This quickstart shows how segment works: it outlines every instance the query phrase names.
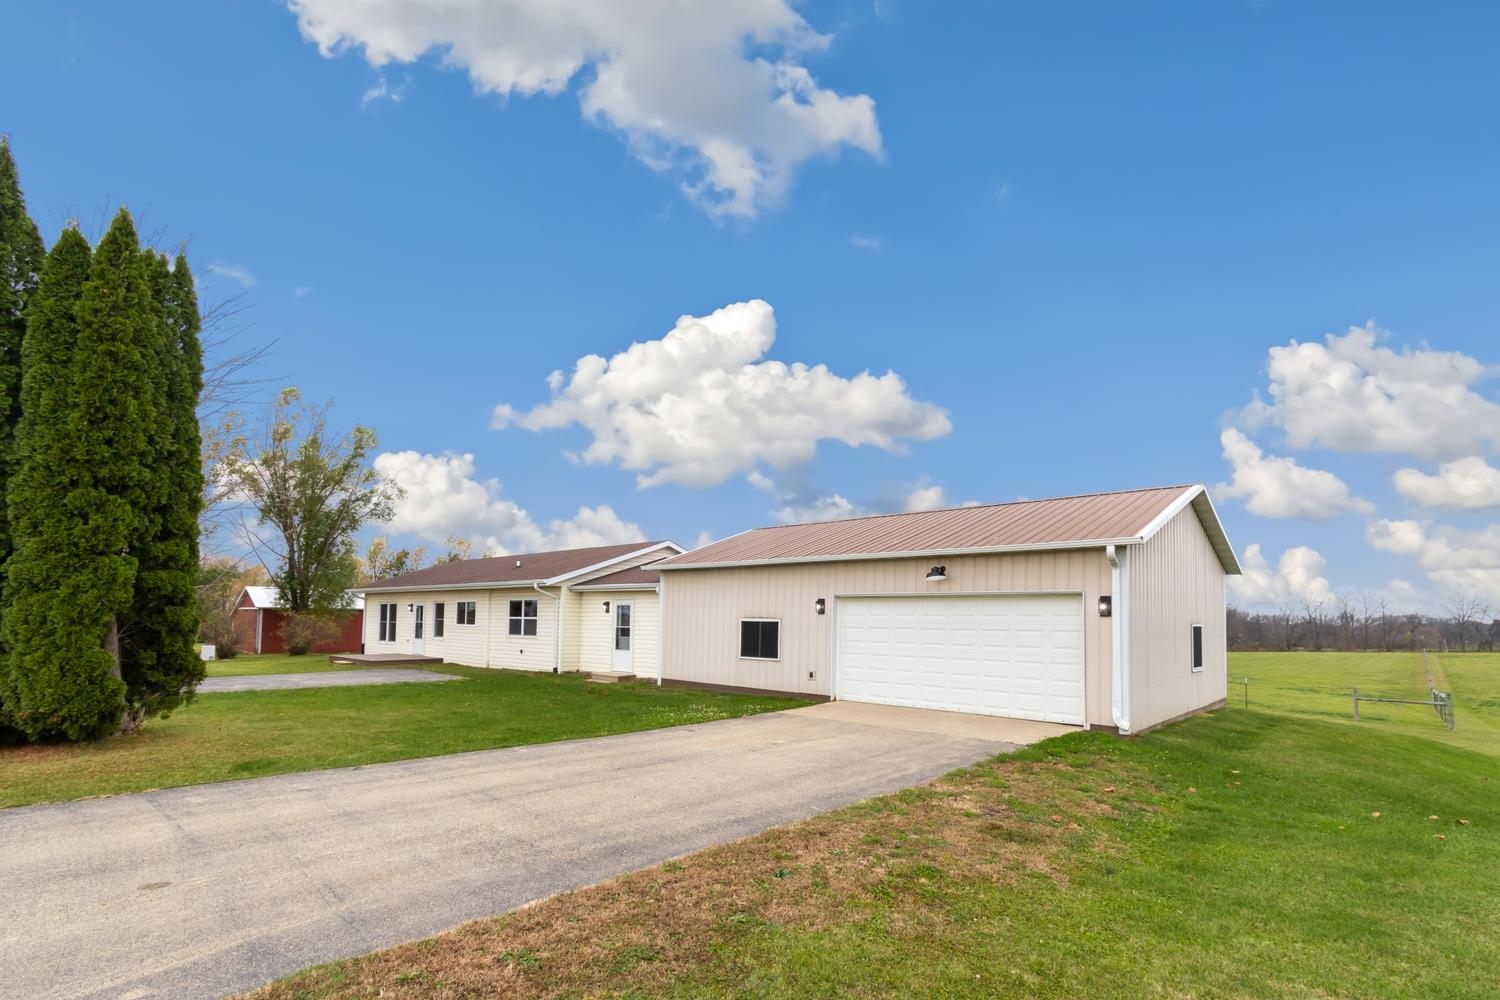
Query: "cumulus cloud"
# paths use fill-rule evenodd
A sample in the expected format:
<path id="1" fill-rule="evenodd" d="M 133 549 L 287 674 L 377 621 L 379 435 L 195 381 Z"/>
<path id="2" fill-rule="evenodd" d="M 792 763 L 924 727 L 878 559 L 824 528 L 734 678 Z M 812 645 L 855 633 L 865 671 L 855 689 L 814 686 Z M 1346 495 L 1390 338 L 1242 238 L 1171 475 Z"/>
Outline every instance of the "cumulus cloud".
<path id="1" fill-rule="evenodd" d="M 1407 453 L 1430 459 L 1457 458 L 1500 445 L 1500 405 L 1480 393 L 1479 386 L 1495 371 L 1467 354 L 1421 349 L 1397 351 L 1377 344 L 1379 330 L 1369 325 L 1351 328 L 1344 336 L 1328 335 L 1323 343 L 1292 343 L 1269 350 L 1269 401 L 1257 399 L 1242 414 L 1249 427 L 1272 424 L 1284 430 L 1288 444 L 1295 448 L 1322 447 L 1348 452 Z"/>
<path id="2" fill-rule="evenodd" d="M 1246 545 L 1241 556 L 1242 576 L 1227 578 L 1231 589 L 1237 598 L 1244 604 L 1266 606 L 1299 600 L 1326 601 L 1334 595 L 1325 575 L 1326 559 L 1314 549 L 1304 546 L 1289 548 L 1282 553 L 1275 568 L 1271 567 L 1258 542 Z"/>
<path id="3" fill-rule="evenodd" d="M 777 522 L 785 524 L 827 521 L 862 516 L 871 512 L 838 494 L 827 496 L 817 497 L 805 502 L 789 502 L 773 513 L 773 517 Z"/>
<path id="4" fill-rule="evenodd" d="M 1393 475 L 1393 484 L 1400 494 L 1420 506 L 1465 509 L 1476 509 L 1500 506 L 1500 470 L 1492 466 L 1481 456 L 1470 456 L 1441 464 L 1436 475 L 1430 475 L 1413 468 L 1402 468 Z"/>
<path id="5" fill-rule="evenodd" d="M 357 49 L 375 69 L 437 53 L 445 65 L 465 70 L 477 91 L 502 96 L 556 95 L 575 89 L 585 118 L 619 132 L 643 164 L 679 177 L 684 193 L 714 216 L 750 217 L 781 200 L 798 165 L 814 157 L 833 155 L 847 147 L 878 157 L 884 154 L 873 100 L 865 95 L 842 95 L 819 85 L 804 65 L 806 57 L 828 48 L 831 38 L 812 29 L 791 0 L 634 0 L 448 0 L 440 5 L 418 0 L 289 0 L 302 34 L 326 56 Z"/>
<path id="6" fill-rule="evenodd" d="M 1492 524 L 1478 530 L 1466 530 L 1444 525 L 1427 525 L 1414 520 L 1376 520 L 1367 525 L 1366 540 L 1374 549 L 1414 558 L 1430 580 L 1445 589 L 1472 592 L 1489 600 L 1500 601 L 1500 524 Z"/>
<path id="7" fill-rule="evenodd" d="M 592 436 L 589 445 L 577 458 L 589 464 L 615 464 L 636 474 L 640 487 L 669 483 L 698 487 L 714 486 L 735 475 L 754 473 L 760 464 L 781 468 L 809 462 L 823 439 L 899 452 L 904 440 L 929 440 L 949 433 L 952 426 L 943 408 L 911 398 L 902 379 L 892 371 L 878 376 L 867 371 L 848 378 L 832 373 L 826 366 L 763 360 L 777 337 L 773 308 L 761 299 L 731 304 L 702 317 L 684 316 L 662 338 L 635 344 L 608 359 L 592 354 L 577 360 L 570 377 L 555 371 L 549 378 L 552 400 L 525 412 L 504 404 L 496 407 L 491 425 L 499 430 L 514 425 L 534 431 L 580 425 Z"/>
<path id="8" fill-rule="evenodd" d="M 243 288 L 248 289 L 256 285 L 256 278 L 249 268 L 243 265 L 216 261 L 208 264 L 206 269 L 210 274 L 236 282 Z"/>
<path id="9" fill-rule="evenodd" d="M 1347 512 L 1370 514 L 1375 510 L 1371 504 L 1353 495 L 1347 485 L 1331 472 L 1309 468 L 1288 457 L 1267 456 L 1245 434 L 1233 428 L 1226 428 L 1221 435 L 1222 452 L 1232 468 L 1232 481 L 1215 486 L 1215 495 L 1220 498 L 1242 499 L 1250 512 L 1264 517 L 1328 519 Z"/>
<path id="10" fill-rule="evenodd" d="M 942 486 L 928 483 L 922 483 L 911 488 L 904 498 L 902 510 L 908 512 L 931 510 L 941 508 L 949 505 L 945 491 Z"/>
<path id="11" fill-rule="evenodd" d="M 623 520 L 610 506 L 580 507 L 573 518 L 552 520 L 543 528 L 528 511 L 501 495 L 501 483 L 495 478 L 478 479 L 473 454 L 434 455 L 411 451 L 382 453 L 374 460 L 374 469 L 406 490 L 387 526 L 393 531 L 407 533 L 432 542 L 442 542 L 452 535 L 473 540 L 477 549 L 497 553 L 594 546 L 644 540 L 644 535 L 637 525 Z"/>

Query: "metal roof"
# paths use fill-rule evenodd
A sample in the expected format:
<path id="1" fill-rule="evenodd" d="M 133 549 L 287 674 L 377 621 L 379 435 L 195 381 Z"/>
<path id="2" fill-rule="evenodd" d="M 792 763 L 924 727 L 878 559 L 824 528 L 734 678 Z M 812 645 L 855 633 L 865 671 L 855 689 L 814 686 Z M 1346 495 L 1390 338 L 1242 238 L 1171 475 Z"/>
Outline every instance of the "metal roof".
<path id="1" fill-rule="evenodd" d="M 524 586 L 536 583 L 556 582 L 594 568 L 603 569 L 613 562 L 656 548 L 678 549 L 672 542 L 654 541 L 519 554 L 448 562 L 383 580 L 358 588 L 365 593 L 397 590 L 450 589 L 469 587 Z"/>
<path id="2" fill-rule="evenodd" d="M 244 593 L 249 596 L 251 609 L 259 609 L 280 610 L 283 606 L 279 599 L 277 588 L 273 586 L 252 585 L 244 588 Z M 356 595 L 353 601 L 352 610 L 362 610 L 364 606 L 364 598 Z"/>
<path id="3" fill-rule="evenodd" d="M 1206 530 L 1227 573 L 1239 574 L 1239 565 L 1202 485 L 1178 485 L 1135 490 L 1092 494 L 758 528 L 691 551 L 656 564 L 665 571 L 725 566 L 843 560 L 990 551 L 994 552 L 1093 547 L 1144 542 L 1174 514 L 1191 504 Z"/>

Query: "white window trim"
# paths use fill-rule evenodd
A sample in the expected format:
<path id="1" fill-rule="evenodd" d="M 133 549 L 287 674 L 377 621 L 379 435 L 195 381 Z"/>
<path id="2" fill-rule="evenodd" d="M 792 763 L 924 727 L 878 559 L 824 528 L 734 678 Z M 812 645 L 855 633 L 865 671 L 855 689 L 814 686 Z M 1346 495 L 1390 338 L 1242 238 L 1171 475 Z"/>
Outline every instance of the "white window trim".
<path id="1" fill-rule="evenodd" d="M 746 622 L 775 622 L 778 627 L 778 636 L 777 640 L 778 656 L 774 657 L 753 657 L 745 656 L 741 653 L 737 659 L 756 662 L 777 662 L 781 660 L 779 653 L 781 646 L 780 629 L 781 619 L 777 618 L 755 617 L 743 617 L 738 620 L 741 625 Z M 736 637 L 737 643 L 741 644 L 740 648 L 742 649 L 742 634 Z"/>
<path id="2" fill-rule="evenodd" d="M 472 627 L 477 625 L 477 600 L 461 600 L 453 602 L 455 610 L 454 619 L 454 624 L 467 627 Z M 463 605 L 471 605 L 473 613 L 473 621 L 466 621 L 463 611 Z"/>
<path id="3" fill-rule="evenodd" d="M 1205 668 L 1205 663 L 1200 663 L 1196 665 L 1192 665 L 1193 650 L 1192 647 L 1192 639 L 1195 633 L 1199 636 L 1199 643 L 1200 649 L 1204 647 L 1204 640 L 1206 637 L 1206 632 L 1203 625 L 1199 623 L 1193 623 L 1190 627 L 1190 647 L 1189 651 L 1190 667 L 1190 672 L 1195 673 L 1202 673 Z M 1205 650 L 1204 659 L 1206 663 L 1206 648 Z"/>
<path id="4" fill-rule="evenodd" d="M 397 642 L 397 631 L 396 624 L 397 620 L 396 609 L 398 605 L 393 602 L 380 602 L 377 617 L 377 644 L 391 645 Z M 391 639 L 385 639 L 383 630 L 387 624 Z M 388 607 L 392 609 L 388 617 L 383 610 Z"/>
<path id="5" fill-rule="evenodd" d="M 435 640 L 443 640 L 446 636 L 446 630 L 449 623 L 447 612 L 450 602 L 433 602 L 433 615 L 429 629 L 430 633 L 429 638 Z M 440 622 L 442 627 L 441 633 L 439 629 Z"/>
<path id="6" fill-rule="evenodd" d="M 517 639 L 536 638 L 540 636 L 540 601 L 533 598 L 522 598 L 520 599 L 508 599 L 507 609 L 507 627 L 506 634 L 507 638 Z M 509 614 L 511 603 L 521 603 L 521 615 L 517 616 Z M 525 632 L 525 624 L 528 620 L 536 623 L 536 630 L 529 634 Z M 521 622 L 521 632 L 510 632 L 510 624 L 517 621 Z M 535 607 L 535 614 L 528 616 L 524 614 L 528 603 Z"/>

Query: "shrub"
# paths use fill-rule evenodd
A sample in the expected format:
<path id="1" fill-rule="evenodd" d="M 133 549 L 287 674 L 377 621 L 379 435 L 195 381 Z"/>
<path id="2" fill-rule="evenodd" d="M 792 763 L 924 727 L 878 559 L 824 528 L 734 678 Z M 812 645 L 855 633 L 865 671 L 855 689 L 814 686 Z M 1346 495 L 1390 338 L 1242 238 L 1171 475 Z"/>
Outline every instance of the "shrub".
<path id="1" fill-rule="evenodd" d="M 316 645 L 333 640 L 341 633 L 340 623 L 332 616 L 325 613 L 310 612 L 290 613 L 281 629 L 281 635 L 286 644 L 288 655 L 304 655 Z"/>

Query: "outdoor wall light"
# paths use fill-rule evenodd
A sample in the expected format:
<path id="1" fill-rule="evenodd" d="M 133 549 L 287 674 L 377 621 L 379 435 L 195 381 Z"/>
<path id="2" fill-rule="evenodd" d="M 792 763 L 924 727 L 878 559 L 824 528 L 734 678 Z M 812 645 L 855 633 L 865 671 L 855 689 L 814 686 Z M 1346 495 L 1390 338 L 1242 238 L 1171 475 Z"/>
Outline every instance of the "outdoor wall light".
<path id="1" fill-rule="evenodd" d="M 1112 597 L 1109 595 L 1101 595 L 1098 599 L 1098 616 L 1105 618 L 1111 617 L 1112 613 Z"/>
<path id="2" fill-rule="evenodd" d="M 927 582 L 941 582 L 947 580 L 946 566 L 938 565 L 932 567 L 925 578 Z"/>
<path id="3" fill-rule="evenodd" d="M 414 603 L 408 603 L 407 608 L 409 612 L 414 611 Z"/>
<path id="4" fill-rule="evenodd" d="M 825 614 L 826 610 L 826 603 L 825 599 L 821 597 L 815 600 L 815 613 L 819 615 Z"/>
<path id="5" fill-rule="evenodd" d="M 608 614 L 610 610 L 610 602 L 607 600 L 603 602 L 603 609 L 604 613 Z"/>

